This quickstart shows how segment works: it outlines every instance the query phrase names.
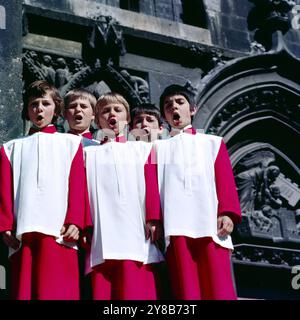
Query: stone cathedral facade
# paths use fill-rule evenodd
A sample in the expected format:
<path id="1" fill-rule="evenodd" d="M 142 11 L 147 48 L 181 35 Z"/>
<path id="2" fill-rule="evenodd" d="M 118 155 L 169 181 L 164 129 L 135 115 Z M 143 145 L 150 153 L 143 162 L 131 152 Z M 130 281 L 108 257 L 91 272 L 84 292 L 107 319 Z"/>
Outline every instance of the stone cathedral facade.
<path id="1" fill-rule="evenodd" d="M 243 213 L 243 221 L 235 230 L 233 234 L 235 249 L 231 256 L 237 290 L 239 298 L 278 299 L 300 298 L 300 74 L 300 1 L 280 0 L 40 0 L 0 0 L 0 144 L 27 132 L 29 125 L 21 121 L 22 94 L 24 87 L 34 80 L 44 79 L 57 86 L 62 94 L 73 88 L 80 87 L 90 89 L 97 97 L 108 91 L 116 91 L 124 95 L 131 105 L 137 105 L 142 102 L 158 103 L 162 90 L 171 83 L 186 85 L 194 92 L 198 109 L 193 121 L 195 127 L 223 137 L 227 145 L 234 171 Z M 0 247 L 0 298 L 7 298 L 9 287 L 8 279 L 9 271 L 5 248 L 1 242 Z M 60 130 L 64 131 L 64 124 L 61 118 Z"/>

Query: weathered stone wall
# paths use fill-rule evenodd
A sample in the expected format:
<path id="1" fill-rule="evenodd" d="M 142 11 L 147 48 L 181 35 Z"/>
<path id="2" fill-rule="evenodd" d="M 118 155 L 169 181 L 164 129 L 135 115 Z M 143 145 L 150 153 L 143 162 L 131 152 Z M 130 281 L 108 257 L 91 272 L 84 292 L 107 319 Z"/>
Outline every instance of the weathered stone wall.
<path id="1" fill-rule="evenodd" d="M 22 49 L 22 3 L 19 1 L 0 0 L 0 146 L 3 142 L 14 138 L 22 133 L 22 123 L 20 115 L 21 103 L 22 81 L 21 83 L 22 71 L 21 55 Z"/>
<path id="2" fill-rule="evenodd" d="M 204 0 L 207 12 L 210 30 L 213 44 L 222 47 L 245 52 L 250 52 L 250 44 L 253 40 L 253 32 L 248 30 L 247 20 L 250 10 L 255 6 L 250 1 L 246 0 Z M 289 48 L 296 56 L 300 57 L 300 0 L 295 0 L 296 5 L 293 10 L 289 14 L 292 24 L 291 30 L 284 36 Z"/>

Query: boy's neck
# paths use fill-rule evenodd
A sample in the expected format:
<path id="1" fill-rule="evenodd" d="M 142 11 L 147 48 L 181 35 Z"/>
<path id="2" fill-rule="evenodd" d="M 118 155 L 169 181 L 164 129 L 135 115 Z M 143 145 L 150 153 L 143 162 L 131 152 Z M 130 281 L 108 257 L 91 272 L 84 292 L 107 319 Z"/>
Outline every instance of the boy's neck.
<path id="1" fill-rule="evenodd" d="M 29 135 L 33 134 L 37 132 L 49 133 L 53 133 L 57 132 L 56 127 L 52 124 L 50 124 L 42 128 L 40 128 L 34 125 L 30 128 L 29 133 Z"/>
<path id="2" fill-rule="evenodd" d="M 92 133 L 88 130 L 90 129 L 88 129 L 81 131 L 70 129 L 68 133 L 76 135 L 85 137 L 86 138 L 92 139 Z"/>
<path id="3" fill-rule="evenodd" d="M 182 128 L 179 128 L 171 127 L 171 131 L 176 131 L 174 132 L 178 131 L 178 133 L 182 132 L 186 132 L 185 131 L 193 128 L 191 123 Z"/>
<path id="4" fill-rule="evenodd" d="M 192 128 L 192 124 L 191 123 L 187 125 L 183 128 L 182 129 L 183 132 L 187 130 Z"/>

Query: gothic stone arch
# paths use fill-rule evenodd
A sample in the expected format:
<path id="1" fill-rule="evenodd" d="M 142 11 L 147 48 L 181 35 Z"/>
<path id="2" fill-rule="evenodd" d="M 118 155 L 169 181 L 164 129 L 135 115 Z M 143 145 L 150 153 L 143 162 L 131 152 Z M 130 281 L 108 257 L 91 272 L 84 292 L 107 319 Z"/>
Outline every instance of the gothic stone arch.
<path id="1" fill-rule="evenodd" d="M 233 260 L 239 295 L 247 295 L 252 290 L 259 298 L 259 279 L 251 283 L 245 278 L 254 270 L 262 281 L 266 281 L 265 271 L 268 267 L 278 280 L 277 286 L 269 282 L 263 291 L 272 288 L 274 296 L 282 294 L 292 297 L 295 293 L 292 289 L 288 278 L 292 267 L 300 263 L 300 253 L 298 249 L 300 240 L 300 155 L 297 149 L 300 139 L 300 83 L 295 71 L 300 67 L 300 62 L 284 49 L 276 52 L 262 53 L 233 60 L 216 68 L 202 80 L 202 85 L 197 98 L 198 109 L 193 122 L 194 126 L 208 133 L 223 136 L 228 148 L 235 174 L 243 215 L 243 222 L 235 230 L 233 237 L 236 249 L 233 254 Z M 280 276 L 276 273 L 279 269 L 283 270 Z"/>

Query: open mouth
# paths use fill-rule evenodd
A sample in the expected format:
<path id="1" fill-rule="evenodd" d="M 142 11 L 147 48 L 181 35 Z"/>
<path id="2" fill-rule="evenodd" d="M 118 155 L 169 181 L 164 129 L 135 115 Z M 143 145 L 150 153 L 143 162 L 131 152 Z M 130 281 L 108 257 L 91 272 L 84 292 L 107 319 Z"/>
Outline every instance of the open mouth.
<path id="1" fill-rule="evenodd" d="M 110 120 L 109 118 L 109 122 L 108 120 L 109 125 L 114 126 L 117 122 L 115 118 L 111 118 Z"/>
<path id="2" fill-rule="evenodd" d="M 147 136 L 148 135 L 150 134 L 150 129 L 146 128 L 143 128 L 143 129 Z"/>
<path id="3" fill-rule="evenodd" d="M 173 116 L 173 120 L 178 121 L 180 119 L 180 115 L 178 113 L 174 113 Z"/>
<path id="4" fill-rule="evenodd" d="M 37 121 L 42 121 L 43 120 L 43 116 L 42 115 L 38 115 L 36 118 Z"/>
<path id="5" fill-rule="evenodd" d="M 179 126 L 180 122 L 180 114 L 178 113 L 174 113 L 173 116 L 173 122 L 174 126 Z"/>
<path id="6" fill-rule="evenodd" d="M 81 121 L 83 119 L 82 115 L 76 115 L 75 118 L 76 121 Z"/>

